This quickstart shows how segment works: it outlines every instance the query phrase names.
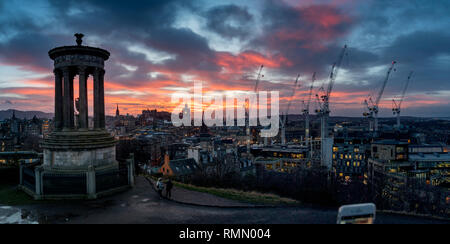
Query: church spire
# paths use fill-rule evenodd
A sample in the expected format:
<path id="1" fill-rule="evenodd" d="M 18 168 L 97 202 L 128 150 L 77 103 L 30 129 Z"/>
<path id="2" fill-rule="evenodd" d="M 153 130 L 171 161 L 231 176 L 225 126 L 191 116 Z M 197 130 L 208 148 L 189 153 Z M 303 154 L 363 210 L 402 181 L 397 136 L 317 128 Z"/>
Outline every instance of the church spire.
<path id="1" fill-rule="evenodd" d="M 116 117 L 119 117 L 120 116 L 119 107 L 117 103 L 116 113 Z"/>

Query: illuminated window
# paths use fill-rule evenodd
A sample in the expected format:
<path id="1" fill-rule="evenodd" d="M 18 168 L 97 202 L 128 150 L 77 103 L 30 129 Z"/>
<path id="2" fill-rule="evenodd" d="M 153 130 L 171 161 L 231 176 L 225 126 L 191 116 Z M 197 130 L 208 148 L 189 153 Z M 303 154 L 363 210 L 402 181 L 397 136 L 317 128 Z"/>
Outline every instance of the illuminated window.
<path id="1" fill-rule="evenodd" d="M 333 154 L 333 159 L 336 159 L 336 154 Z"/>
<path id="2" fill-rule="evenodd" d="M 343 159 L 343 154 L 340 154 L 340 159 Z"/>
<path id="3" fill-rule="evenodd" d="M 348 167 L 350 166 L 350 162 L 348 160 L 346 164 L 347 164 L 347 168 Z"/>
<path id="4" fill-rule="evenodd" d="M 359 152 L 359 148 L 354 148 L 354 152 L 357 153 Z"/>
<path id="5" fill-rule="evenodd" d="M 333 152 L 338 152 L 339 148 L 337 147 L 333 147 Z"/>

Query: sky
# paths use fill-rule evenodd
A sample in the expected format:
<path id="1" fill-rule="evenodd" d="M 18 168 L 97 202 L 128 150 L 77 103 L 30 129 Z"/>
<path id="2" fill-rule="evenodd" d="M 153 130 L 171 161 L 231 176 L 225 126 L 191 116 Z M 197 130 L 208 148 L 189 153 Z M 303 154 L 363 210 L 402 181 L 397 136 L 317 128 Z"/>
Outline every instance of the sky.
<path id="1" fill-rule="evenodd" d="M 291 96 L 296 77 L 300 73 L 300 86 L 292 101 L 290 113 L 301 114 L 313 73 L 318 73 L 313 93 L 327 86 L 332 64 L 336 61 L 343 46 L 347 44 L 349 48 L 345 56 L 330 99 L 331 116 L 361 116 L 364 111 L 363 101 L 370 95 L 376 96 L 392 60 L 399 62 L 390 78 L 380 104 L 380 117 L 392 116 L 392 100 L 400 97 L 409 72 L 414 72 L 402 109 L 402 116 L 450 117 L 450 0 L 369 0 L 365 1 L 349 0 L 192 0 L 129 0 L 125 1 L 97 0 L 17 0 L 5 1 L 0 2 L 0 109 L 37 110 L 52 113 L 54 105 L 54 90 L 53 64 L 47 52 L 57 46 L 75 45 L 74 33 L 85 34 L 83 45 L 103 48 L 111 52 L 111 57 L 106 63 L 105 90 L 106 114 L 113 115 L 118 103 L 122 114 L 138 114 L 144 109 L 170 110 L 177 105 L 171 102 L 170 95 L 177 91 L 191 91 L 194 82 L 203 82 L 204 91 L 221 92 L 253 91 L 259 67 L 264 64 L 263 76 L 258 90 L 279 91 L 281 111 L 286 108 Z M 311 110 L 318 104 L 313 100 Z"/>

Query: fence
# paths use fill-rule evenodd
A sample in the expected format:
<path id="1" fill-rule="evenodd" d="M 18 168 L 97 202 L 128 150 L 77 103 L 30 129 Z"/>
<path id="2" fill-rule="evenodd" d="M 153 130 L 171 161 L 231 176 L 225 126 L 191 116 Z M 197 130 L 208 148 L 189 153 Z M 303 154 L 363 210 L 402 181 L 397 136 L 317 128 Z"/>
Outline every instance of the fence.
<path id="1" fill-rule="evenodd" d="M 63 174 L 45 173 L 43 176 L 43 195 L 65 195 L 69 192 L 75 195 L 82 195 L 87 193 L 87 182 L 85 173 L 75 174 Z"/>
<path id="2" fill-rule="evenodd" d="M 101 172 L 96 172 L 96 192 L 98 193 L 103 191 L 120 187 L 127 185 L 128 185 L 128 167 L 124 167 L 117 170 L 113 170 Z"/>
<path id="3" fill-rule="evenodd" d="M 88 197 L 95 197 L 95 194 L 107 193 L 111 190 L 120 190 L 129 185 L 134 186 L 133 162 L 132 160 L 125 164 L 121 164 L 118 169 L 100 170 L 92 170 L 74 172 L 60 171 L 50 171 L 46 170 L 41 166 L 37 164 L 31 165 L 21 165 L 20 170 L 20 184 L 23 189 L 37 199 L 41 199 L 47 197 L 66 198 L 70 198 L 83 196 Z"/>
<path id="4" fill-rule="evenodd" d="M 22 185 L 30 190 L 35 191 L 35 187 L 36 183 L 34 167 L 23 167 L 21 168 L 22 172 Z"/>

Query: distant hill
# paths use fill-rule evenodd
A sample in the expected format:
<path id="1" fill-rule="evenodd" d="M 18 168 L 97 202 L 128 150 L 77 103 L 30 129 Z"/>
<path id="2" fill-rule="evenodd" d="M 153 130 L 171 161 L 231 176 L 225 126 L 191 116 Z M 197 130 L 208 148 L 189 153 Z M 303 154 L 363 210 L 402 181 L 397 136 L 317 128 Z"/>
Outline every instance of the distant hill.
<path id="1" fill-rule="evenodd" d="M 0 111 L 0 120 L 8 119 L 12 117 L 13 113 L 14 110 L 16 118 L 23 119 L 32 119 L 35 115 L 37 118 L 44 119 L 49 119 L 53 118 L 53 113 L 47 113 L 39 111 L 22 111 L 10 109 L 8 110 L 6 110 Z"/>

